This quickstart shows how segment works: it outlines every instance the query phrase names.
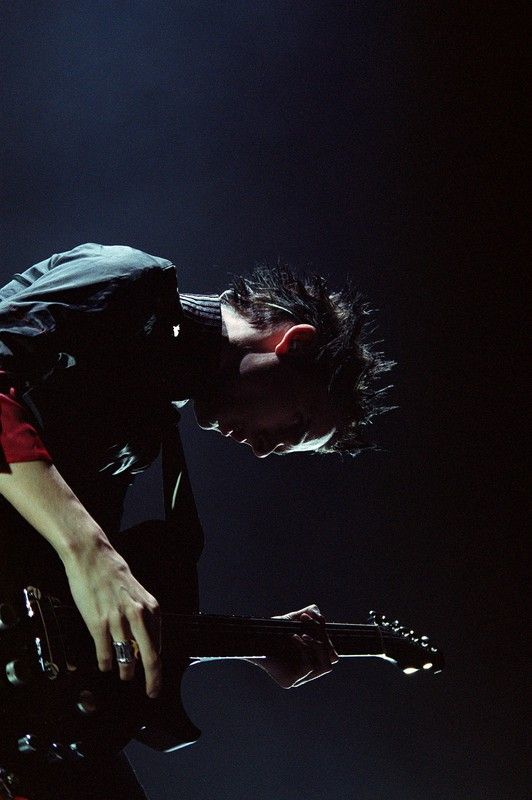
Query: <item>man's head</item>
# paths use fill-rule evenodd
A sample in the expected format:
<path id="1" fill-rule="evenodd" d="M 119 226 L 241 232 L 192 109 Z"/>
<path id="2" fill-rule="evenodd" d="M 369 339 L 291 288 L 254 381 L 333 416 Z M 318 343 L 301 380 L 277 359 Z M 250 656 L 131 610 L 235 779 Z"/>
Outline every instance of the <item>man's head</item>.
<path id="1" fill-rule="evenodd" d="M 380 402 L 386 388 L 373 388 L 373 382 L 393 365 L 367 341 L 368 318 L 371 312 L 357 291 L 349 284 L 339 292 L 330 291 L 324 278 L 316 276 L 297 278 L 287 266 L 260 266 L 247 278 L 236 278 L 231 288 L 222 296 L 222 313 L 229 344 L 224 353 L 220 381 L 208 398 L 195 399 L 195 412 L 200 425 L 249 444 L 257 456 L 309 450 L 322 453 L 345 452 L 354 455 L 371 446 L 362 436 L 362 428 L 377 414 L 387 409 Z"/>

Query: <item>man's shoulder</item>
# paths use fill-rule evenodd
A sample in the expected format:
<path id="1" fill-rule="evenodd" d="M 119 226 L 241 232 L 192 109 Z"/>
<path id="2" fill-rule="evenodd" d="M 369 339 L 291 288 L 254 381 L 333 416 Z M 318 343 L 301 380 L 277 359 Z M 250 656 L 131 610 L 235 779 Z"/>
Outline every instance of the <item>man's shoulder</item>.
<path id="1" fill-rule="evenodd" d="M 110 245 L 88 242 L 56 255 L 51 258 L 51 268 L 74 262 L 83 262 L 89 259 L 96 267 L 113 269 L 118 275 L 122 274 L 127 275 L 140 271 L 156 269 L 169 269 L 174 266 L 170 260 L 143 251 L 128 245 Z"/>
<path id="2" fill-rule="evenodd" d="M 7 290 L 9 295 L 16 294 L 18 299 L 28 299 L 26 295 L 58 299 L 64 292 L 84 295 L 99 292 L 104 296 L 115 291 L 121 286 L 139 286 L 139 292 L 146 283 L 146 291 L 152 286 L 154 291 L 160 286 L 167 290 L 176 288 L 176 269 L 170 260 L 150 254 L 139 249 L 125 245 L 109 245 L 87 242 L 65 251 L 56 253 L 45 260 L 35 264 L 24 272 L 15 274 L 16 283 L 11 284 L 16 291 Z"/>

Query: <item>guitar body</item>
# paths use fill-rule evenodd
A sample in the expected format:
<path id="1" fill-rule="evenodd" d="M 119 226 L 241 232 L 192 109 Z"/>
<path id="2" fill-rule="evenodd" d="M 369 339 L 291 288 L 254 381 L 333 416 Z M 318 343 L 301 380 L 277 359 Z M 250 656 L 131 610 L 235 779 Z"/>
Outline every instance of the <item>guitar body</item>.
<path id="1" fill-rule="evenodd" d="M 137 664 L 135 681 L 120 681 L 116 664 L 112 672 L 103 673 L 98 670 L 93 641 L 79 615 L 70 611 L 74 605 L 62 565 L 52 548 L 31 527 L 23 534 L 18 527 L 18 541 L 12 541 L 2 532 L 3 557 L 11 551 L 11 559 L 2 561 L 0 597 L 7 626 L 0 627 L 0 766 L 17 772 L 29 764 L 85 760 L 119 751 L 134 737 L 157 750 L 169 751 L 193 742 L 201 735 L 184 712 L 180 698 L 180 679 L 190 661 L 187 653 L 181 652 L 178 643 L 163 635 L 164 688 L 158 699 L 152 700 L 146 697 L 142 664 Z M 163 613 L 196 613 L 198 603 L 195 565 L 184 560 L 168 534 L 164 522 L 156 520 L 142 523 L 115 536 L 112 543 L 126 559 L 137 579 L 158 599 Z M 38 587 L 40 594 L 26 587 Z M 11 626 L 11 615 L 18 620 Z M 50 601 L 48 595 L 61 602 Z"/>

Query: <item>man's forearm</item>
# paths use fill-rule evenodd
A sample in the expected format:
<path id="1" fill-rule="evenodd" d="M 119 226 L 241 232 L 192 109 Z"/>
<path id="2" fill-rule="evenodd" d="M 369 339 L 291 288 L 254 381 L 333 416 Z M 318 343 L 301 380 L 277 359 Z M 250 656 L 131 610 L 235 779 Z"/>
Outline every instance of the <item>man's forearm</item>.
<path id="1" fill-rule="evenodd" d="M 53 464 L 38 460 L 36 461 L 10 463 L 10 472 L 0 472 L 0 493 L 22 516 L 31 525 L 50 543 L 63 561 L 94 547 L 105 546 L 109 544 L 105 533 L 80 502 Z"/>

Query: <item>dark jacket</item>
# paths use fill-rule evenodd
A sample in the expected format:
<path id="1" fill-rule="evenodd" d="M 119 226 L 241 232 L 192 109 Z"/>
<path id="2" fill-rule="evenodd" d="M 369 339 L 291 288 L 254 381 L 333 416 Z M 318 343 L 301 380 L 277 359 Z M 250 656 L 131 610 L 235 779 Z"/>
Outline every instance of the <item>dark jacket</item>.
<path id="1" fill-rule="evenodd" d="M 177 342 L 172 329 L 181 323 L 182 315 L 178 294 L 175 267 L 168 261 L 127 247 L 86 244 L 49 258 L 25 271 L 0 290 L 0 367 L 13 374 L 20 387 L 19 398 L 24 400 L 56 466 L 72 488 L 85 494 L 87 482 L 96 497 L 102 490 L 116 498 L 131 483 L 133 475 L 146 469 L 158 455 L 164 426 L 170 421 L 172 392 L 175 400 L 177 376 L 173 374 Z"/>
<path id="2" fill-rule="evenodd" d="M 202 548 L 203 537 L 188 479 L 177 428 L 179 413 L 174 402 L 180 397 L 179 366 L 184 357 L 177 332 L 184 318 L 177 288 L 176 270 L 170 261 L 127 247 L 85 244 L 34 265 L 0 289 L 0 368 L 9 371 L 19 389 L 19 397 L 52 457 L 53 462 L 82 503 L 111 538 L 119 529 L 125 495 L 136 474 L 143 471 L 157 458 L 163 444 L 166 519 L 186 560 L 195 562 Z M 21 517 L 0 497 L 0 512 L 3 520 Z M 42 547 L 41 538 L 36 535 L 32 547 Z M 174 489 L 179 478 L 179 493 L 174 497 Z"/>

